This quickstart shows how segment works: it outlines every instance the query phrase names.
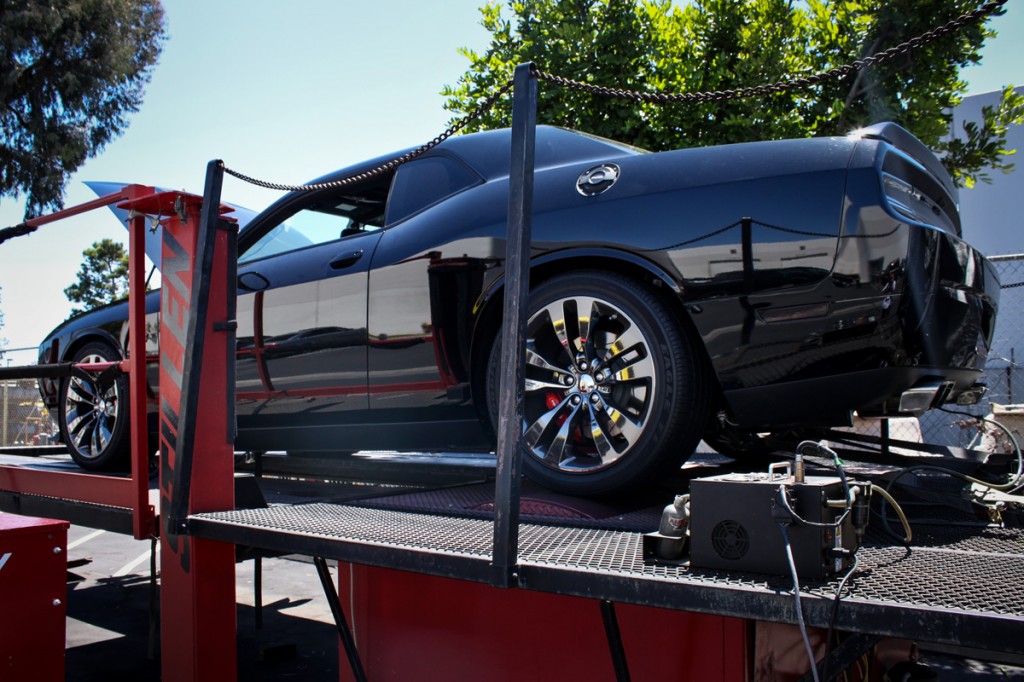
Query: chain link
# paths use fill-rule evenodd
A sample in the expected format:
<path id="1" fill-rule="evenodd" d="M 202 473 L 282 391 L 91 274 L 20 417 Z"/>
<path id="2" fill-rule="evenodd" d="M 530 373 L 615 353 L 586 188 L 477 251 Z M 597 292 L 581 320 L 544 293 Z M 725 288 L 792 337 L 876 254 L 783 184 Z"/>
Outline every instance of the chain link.
<path id="1" fill-rule="evenodd" d="M 657 104 L 723 101 L 791 92 L 845 77 L 870 66 L 886 63 L 905 53 L 933 42 L 967 25 L 994 13 L 1009 0 L 993 0 L 934 29 L 897 45 L 842 66 L 814 74 L 763 85 L 719 91 L 688 93 L 639 92 L 589 84 L 547 73 L 533 64 L 532 73 L 538 80 L 575 90 L 597 95 Z M 422 155 L 447 139 L 481 116 L 512 89 L 513 83 L 510 79 L 469 113 L 431 141 L 407 153 L 392 159 L 370 170 L 328 182 L 294 185 L 266 182 L 241 173 L 221 164 L 225 173 L 245 182 L 264 188 L 285 191 L 312 191 L 341 187 L 360 182 L 388 172 Z"/>
<path id="2" fill-rule="evenodd" d="M 763 222 L 755 219 L 750 219 L 750 225 L 799 236 L 815 237 L 833 239 L 873 239 L 889 237 L 899 231 L 899 226 L 888 232 L 880 234 L 864 234 L 842 235 L 801 230 L 793 228 L 788 228 Z M 668 251 L 709 239 L 729 231 L 743 224 L 743 219 L 690 239 L 670 245 L 647 249 L 643 251 Z M 1010 286 L 1024 286 L 1023 284 Z"/>
<path id="3" fill-rule="evenodd" d="M 756 220 L 751 220 L 752 224 L 776 231 L 801 236 L 828 238 L 853 239 L 873 239 L 889 237 L 899 231 L 899 227 L 894 228 L 889 232 L 878 234 L 861 234 L 841 235 L 800 230 L 766 223 Z"/>
<path id="4" fill-rule="evenodd" d="M 285 191 L 314 191 L 341 187 L 360 182 L 388 172 L 422 155 L 438 145 L 478 118 L 511 90 L 513 83 L 510 79 L 466 116 L 457 121 L 442 133 L 430 141 L 411 151 L 383 163 L 370 170 L 328 182 L 297 185 L 289 185 L 262 181 L 229 168 L 220 162 L 225 173 L 245 182 L 264 188 Z"/>
<path id="5" fill-rule="evenodd" d="M 994 0 L 956 18 L 939 27 L 894 46 L 845 65 L 811 75 L 779 81 L 774 83 L 728 90 L 690 93 L 639 92 L 589 84 L 550 74 L 534 66 L 532 72 L 540 80 L 571 89 L 591 94 L 654 104 L 715 102 L 791 92 L 845 77 L 868 67 L 886 63 L 912 50 L 929 44 L 967 25 L 994 13 L 1009 0 Z"/>

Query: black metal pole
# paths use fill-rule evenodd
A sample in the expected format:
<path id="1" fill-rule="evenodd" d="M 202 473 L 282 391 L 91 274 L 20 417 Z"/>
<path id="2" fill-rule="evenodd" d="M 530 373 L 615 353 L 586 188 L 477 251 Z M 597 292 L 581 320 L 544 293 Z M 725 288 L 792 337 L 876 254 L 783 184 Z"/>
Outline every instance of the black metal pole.
<path id="1" fill-rule="evenodd" d="M 1011 347 L 1010 352 L 1010 361 L 1007 366 L 1006 372 L 1007 378 L 1007 388 L 1008 404 L 1014 404 L 1013 391 L 1012 372 L 1016 365 L 1015 358 L 1015 347 Z"/>
<path id="2" fill-rule="evenodd" d="M 742 263 L 744 286 L 744 291 L 748 293 L 752 292 L 754 287 L 754 262 L 752 248 L 752 219 L 749 217 L 743 217 L 741 221 L 741 237 Z"/>
<path id="3" fill-rule="evenodd" d="M 171 490 L 171 509 L 160 512 L 170 514 L 170 522 L 165 526 L 179 532 L 184 531 L 183 524 L 189 513 L 191 485 L 199 395 L 199 383 L 201 374 L 212 272 L 213 268 L 216 231 L 220 217 L 220 203 L 224 172 L 222 163 L 217 159 L 208 164 L 197 239 L 192 285 L 181 387 L 182 401 L 179 417 L 179 427 L 175 452 L 176 459 Z M 233 394 L 229 393 L 229 402 L 233 403 Z"/>
<path id="4" fill-rule="evenodd" d="M 69 376 L 73 373 L 73 368 L 71 363 L 62 363 L 58 364 L 50 364 L 8 367 L 0 368 L 0 380 L 13 380 L 47 378 L 63 378 Z"/>
<path id="5" fill-rule="evenodd" d="M 262 560 L 263 558 L 258 549 L 254 560 L 254 582 L 253 586 L 254 594 L 254 624 L 256 630 L 263 630 L 263 600 L 262 571 L 263 565 Z"/>
<path id="6" fill-rule="evenodd" d="M 349 628 L 325 558 L 314 556 L 313 560 L 330 607 L 349 663 L 356 682 L 366 682 L 367 678 L 363 668 L 354 638 Z"/>
<path id="7" fill-rule="evenodd" d="M 630 675 L 624 647 L 621 638 L 621 633 L 618 625 L 613 603 L 603 599 L 600 603 L 602 618 L 615 672 L 616 682 L 630 682 Z"/>
<path id="8" fill-rule="evenodd" d="M 157 579 L 157 557 L 158 537 L 151 537 L 150 556 L 149 597 L 149 628 L 148 637 L 147 660 L 156 661 L 160 640 L 159 626 L 160 621 L 158 608 L 159 604 L 159 591 Z"/>
<path id="9" fill-rule="evenodd" d="M 520 482 L 524 368 L 525 310 L 529 287 L 529 251 L 531 238 L 534 162 L 536 127 L 537 82 L 531 71 L 532 64 L 527 63 L 517 66 L 514 77 L 509 194 L 508 235 L 506 247 L 504 306 L 501 360 L 502 369 L 497 434 L 497 464 L 493 553 L 493 584 L 500 587 L 512 587 L 517 583 Z"/>

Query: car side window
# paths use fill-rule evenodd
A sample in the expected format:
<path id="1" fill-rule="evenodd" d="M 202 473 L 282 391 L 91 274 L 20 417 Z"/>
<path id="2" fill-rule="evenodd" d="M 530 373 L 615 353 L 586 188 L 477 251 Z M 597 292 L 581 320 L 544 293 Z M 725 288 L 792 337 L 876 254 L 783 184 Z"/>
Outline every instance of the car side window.
<path id="1" fill-rule="evenodd" d="M 479 177 L 458 161 L 445 156 L 432 156 L 411 161 L 398 168 L 389 198 L 386 224 L 391 225 L 457 192 L 480 182 Z"/>
<path id="2" fill-rule="evenodd" d="M 245 263 L 341 239 L 353 235 L 381 229 L 384 224 L 387 186 L 379 181 L 365 191 L 356 193 L 343 187 L 329 192 L 320 192 L 311 196 L 309 203 L 263 233 L 239 258 L 239 263 Z"/>
<path id="3" fill-rule="evenodd" d="M 275 255 L 338 239 L 343 225 L 349 221 L 340 221 L 334 217 L 309 211 L 299 211 L 285 222 L 281 223 L 269 231 L 251 247 L 246 252 L 240 259 L 242 263 Z"/>

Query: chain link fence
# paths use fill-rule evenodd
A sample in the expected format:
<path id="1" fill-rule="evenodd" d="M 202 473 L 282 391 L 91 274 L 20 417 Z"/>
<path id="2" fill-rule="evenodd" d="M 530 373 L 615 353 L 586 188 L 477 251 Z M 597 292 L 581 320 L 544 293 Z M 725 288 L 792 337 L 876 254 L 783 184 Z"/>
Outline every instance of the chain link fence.
<path id="1" fill-rule="evenodd" d="M 35 380 L 0 380 L 0 447 L 31 445 L 46 445 L 56 442 L 57 425 L 43 405 Z M 37 348 L 28 349 L 4 349 L 0 354 L 0 366 L 23 366 L 36 364 Z"/>

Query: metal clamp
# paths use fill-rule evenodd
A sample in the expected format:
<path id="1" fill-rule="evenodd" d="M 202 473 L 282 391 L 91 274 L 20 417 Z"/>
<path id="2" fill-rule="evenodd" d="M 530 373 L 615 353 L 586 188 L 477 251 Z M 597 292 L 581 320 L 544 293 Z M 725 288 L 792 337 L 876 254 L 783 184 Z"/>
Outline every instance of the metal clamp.
<path id="1" fill-rule="evenodd" d="M 789 461 L 771 463 L 768 468 L 769 482 L 786 481 L 792 478 L 792 467 Z M 778 470 L 784 470 L 783 474 Z"/>

